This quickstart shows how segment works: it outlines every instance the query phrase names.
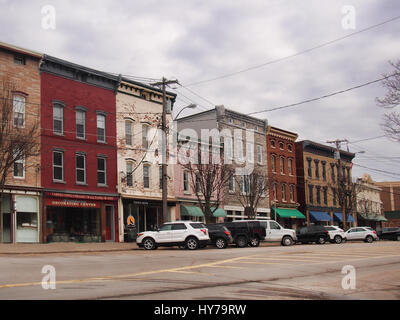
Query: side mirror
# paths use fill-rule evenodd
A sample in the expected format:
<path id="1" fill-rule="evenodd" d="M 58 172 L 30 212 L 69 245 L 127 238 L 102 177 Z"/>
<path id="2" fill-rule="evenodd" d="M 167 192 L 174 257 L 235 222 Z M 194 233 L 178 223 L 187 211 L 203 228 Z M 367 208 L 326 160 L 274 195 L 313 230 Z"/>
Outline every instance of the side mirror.
<path id="1" fill-rule="evenodd" d="M 156 231 L 159 232 L 160 232 L 160 230 L 157 226 Z"/>

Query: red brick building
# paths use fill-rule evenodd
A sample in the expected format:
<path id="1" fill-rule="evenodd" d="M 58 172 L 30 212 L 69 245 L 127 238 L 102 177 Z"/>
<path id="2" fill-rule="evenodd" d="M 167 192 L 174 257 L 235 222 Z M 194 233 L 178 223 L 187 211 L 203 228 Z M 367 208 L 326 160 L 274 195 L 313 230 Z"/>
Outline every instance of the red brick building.
<path id="1" fill-rule="evenodd" d="M 34 243 L 40 241 L 40 209 L 41 205 L 40 156 L 35 156 L 18 160 L 11 169 L 5 181 L 5 187 L 0 198 L 0 242 L 7 243 L 27 242 Z M 0 42 L 0 78 L 13 84 L 15 88 L 12 93 L 13 121 L 14 128 L 29 130 L 40 124 L 40 85 L 39 64 L 41 60 L 42 54 L 8 44 Z"/>
<path id="2" fill-rule="evenodd" d="M 276 220 L 287 228 L 295 228 L 303 224 L 305 217 L 302 213 L 297 210 L 299 206 L 296 189 L 296 163 L 295 142 L 298 137 L 296 133 L 291 132 L 281 129 L 275 127 L 269 126 L 267 132 L 267 138 L 268 172 L 269 190 L 270 194 L 271 218 Z"/>
<path id="3" fill-rule="evenodd" d="M 376 182 L 375 184 L 381 188 L 382 190 L 380 195 L 383 206 L 384 216 L 388 221 L 384 223 L 384 227 L 400 227 L 400 181 L 390 181 L 388 182 Z"/>
<path id="4" fill-rule="evenodd" d="M 43 228 L 43 242 L 52 241 L 80 241 L 84 242 L 119 241 L 119 220 L 118 213 L 116 123 L 116 93 L 119 81 L 117 77 L 45 55 L 40 66 L 41 78 L 41 119 L 42 125 L 41 140 L 42 144 L 41 167 L 41 180 L 44 193 L 42 222 Z"/>

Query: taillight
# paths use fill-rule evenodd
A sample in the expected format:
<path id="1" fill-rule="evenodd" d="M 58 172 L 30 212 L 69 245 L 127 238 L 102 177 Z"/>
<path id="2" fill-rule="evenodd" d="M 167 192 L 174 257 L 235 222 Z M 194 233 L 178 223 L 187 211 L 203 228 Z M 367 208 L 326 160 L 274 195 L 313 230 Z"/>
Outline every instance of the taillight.
<path id="1" fill-rule="evenodd" d="M 204 233 L 206 235 L 207 235 L 207 231 L 208 230 L 204 229 L 199 230 Z"/>
<path id="2" fill-rule="evenodd" d="M 229 236 L 230 234 L 230 232 L 228 231 L 224 231 L 225 234 Z"/>
<path id="3" fill-rule="evenodd" d="M 143 234 L 144 233 L 140 233 L 136 235 L 139 237 L 143 235 Z"/>
<path id="4" fill-rule="evenodd" d="M 373 231 L 374 234 L 376 234 L 376 231 Z"/>

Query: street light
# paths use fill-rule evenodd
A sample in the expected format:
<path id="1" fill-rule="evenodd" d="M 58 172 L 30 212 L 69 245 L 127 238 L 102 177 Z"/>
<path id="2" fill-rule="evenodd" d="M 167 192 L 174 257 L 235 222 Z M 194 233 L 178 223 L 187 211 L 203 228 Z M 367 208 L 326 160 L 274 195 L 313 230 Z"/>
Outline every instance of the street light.
<path id="1" fill-rule="evenodd" d="M 193 103 L 181 109 L 177 115 L 174 119 L 174 121 L 177 120 L 178 116 L 180 115 L 183 110 L 191 108 L 189 109 L 193 109 L 197 107 L 197 105 Z"/>

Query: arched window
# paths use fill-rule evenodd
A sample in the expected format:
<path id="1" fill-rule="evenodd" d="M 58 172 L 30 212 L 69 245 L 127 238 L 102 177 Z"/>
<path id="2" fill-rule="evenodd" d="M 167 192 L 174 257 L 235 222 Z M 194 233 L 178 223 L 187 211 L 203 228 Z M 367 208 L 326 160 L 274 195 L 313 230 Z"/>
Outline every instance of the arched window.
<path id="1" fill-rule="evenodd" d="M 125 120 L 125 144 L 129 146 L 132 146 L 132 126 L 133 122 L 130 120 Z"/>

